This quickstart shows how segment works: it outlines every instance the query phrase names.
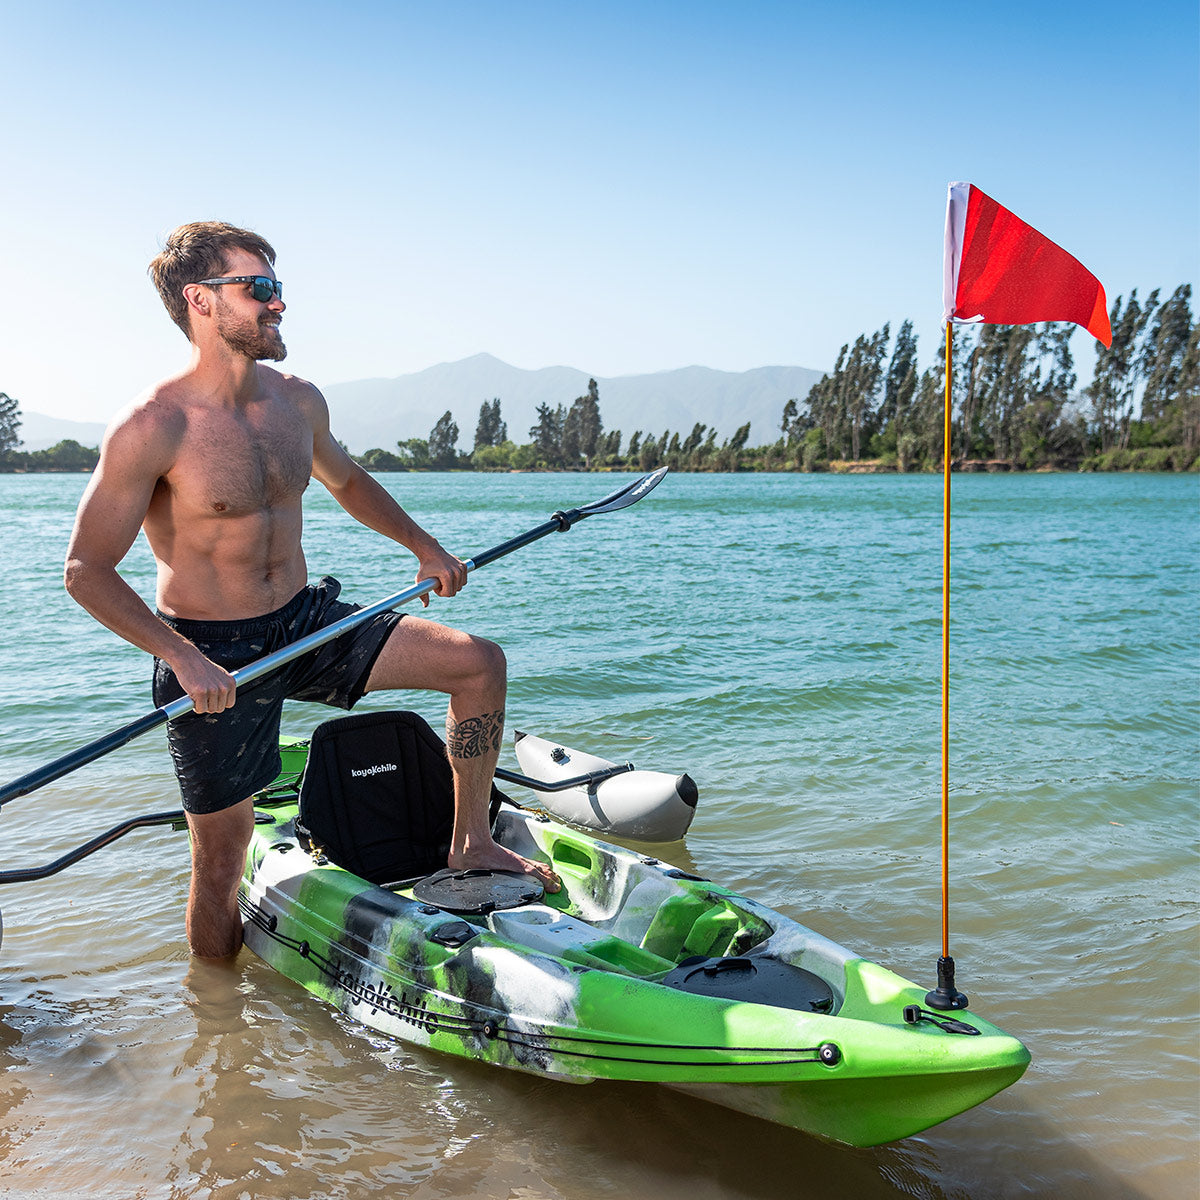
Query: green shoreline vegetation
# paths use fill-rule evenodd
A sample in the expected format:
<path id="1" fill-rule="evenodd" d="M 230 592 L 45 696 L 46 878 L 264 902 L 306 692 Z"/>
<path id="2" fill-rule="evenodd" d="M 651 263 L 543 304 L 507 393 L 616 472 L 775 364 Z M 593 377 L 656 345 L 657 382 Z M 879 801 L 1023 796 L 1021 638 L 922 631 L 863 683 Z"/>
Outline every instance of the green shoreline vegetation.
<path id="1" fill-rule="evenodd" d="M 1057 322 L 1028 326 L 959 326 L 954 353 L 952 466 L 959 470 L 1200 471 L 1200 324 L 1192 319 L 1190 285 L 1184 283 L 1163 301 L 1156 289 L 1145 299 L 1117 297 L 1111 308 L 1112 346 L 1099 348 L 1091 383 L 1079 391 L 1069 344 L 1074 327 Z M 621 430 L 605 430 L 596 382 L 569 404 L 539 405 L 526 443 L 511 441 L 498 397 L 480 404 L 472 451 L 458 451 L 460 429 L 448 410 L 425 438 L 406 438 L 391 450 L 375 447 L 354 458 L 370 471 L 525 471 L 542 470 L 649 471 L 661 465 L 688 472 L 778 471 L 901 472 L 941 470 L 945 368 L 942 361 L 918 373 L 916 333 L 907 319 L 892 340 L 889 324 L 842 346 L 833 371 L 822 377 L 805 398 L 785 401 L 775 442 L 750 447 L 750 423 L 718 443 L 716 430 L 697 422 L 689 433 L 635 430 L 626 441 Z M 19 451 L 19 403 L 0 392 L 0 472 L 91 471 L 99 452 L 68 439 L 45 451 Z"/>

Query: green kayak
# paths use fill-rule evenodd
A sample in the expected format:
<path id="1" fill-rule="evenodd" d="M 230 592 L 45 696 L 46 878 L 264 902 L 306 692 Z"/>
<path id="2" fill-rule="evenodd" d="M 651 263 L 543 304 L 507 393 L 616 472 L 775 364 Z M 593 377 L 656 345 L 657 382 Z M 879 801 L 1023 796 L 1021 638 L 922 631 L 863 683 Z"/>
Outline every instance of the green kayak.
<path id="1" fill-rule="evenodd" d="M 396 882 L 371 882 L 338 864 L 298 815 L 298 786 L 308 743 L 284 745 L 284 773 L 256 802 L 256 825 L 240 897 L 247 945 L 271 966 L 365 1025 L 419 1046 L 555 1079 L 582 1082 L 600 1079 L 661 1084 L 819 1137 L 867 1147 L 906 1137 L 979 1104 L 1020 1078 L 1031 1058 L 1023 1044 L 973 1013 L 924 1010 L 925 990 L 753 900 L 654 859 L 496 798 L 494 832 L 498 841 L 525 856 L 550 862 L 564 883 L 561 892 L 547 895 L 529 878 L 498 873 L 440 871 Z"/>

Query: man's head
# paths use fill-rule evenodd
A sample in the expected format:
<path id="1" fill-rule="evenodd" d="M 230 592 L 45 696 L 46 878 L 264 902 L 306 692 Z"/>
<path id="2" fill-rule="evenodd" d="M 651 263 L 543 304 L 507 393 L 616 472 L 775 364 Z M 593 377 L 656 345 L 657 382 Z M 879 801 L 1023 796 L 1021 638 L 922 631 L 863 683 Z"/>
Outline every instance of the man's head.
<path id="1" fill-rule="evenodd" d="M 228 275 L 232 258 L 248 254 L 274 267 L 274 248 L 258 234 L 226 223 L 209 221 L 182 225 L 169 234 L 163 249 L 150 263 L 149 273 L 172 320 L 191 338 L 189 307 L 183 288 L 204 280 Z"/>

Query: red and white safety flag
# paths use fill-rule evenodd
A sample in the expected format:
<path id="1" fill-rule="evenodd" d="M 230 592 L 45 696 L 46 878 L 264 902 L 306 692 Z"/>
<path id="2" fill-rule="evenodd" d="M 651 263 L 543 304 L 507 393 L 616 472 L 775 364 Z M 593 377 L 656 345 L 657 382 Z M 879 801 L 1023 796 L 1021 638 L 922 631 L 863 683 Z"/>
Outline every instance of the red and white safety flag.
<path id="1" fill-rule="evenodd" d="M 970 183 L 956 182 L 949 185 L 945 233 L 944 278 L 944 320 L 958 323 L 1027 324 L 1048 321 L 1070 321 L 1083 327 L 1107 347 L 1112 341 L 1105 292 L 1098 279 L 1071 255 Z"/>

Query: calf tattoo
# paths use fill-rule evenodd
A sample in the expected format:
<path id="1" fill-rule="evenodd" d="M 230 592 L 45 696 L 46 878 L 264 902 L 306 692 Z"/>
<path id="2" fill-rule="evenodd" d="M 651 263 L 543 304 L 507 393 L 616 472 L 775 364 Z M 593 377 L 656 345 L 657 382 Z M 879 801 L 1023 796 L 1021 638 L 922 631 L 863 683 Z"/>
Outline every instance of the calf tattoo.
<path id="1" fill-rule="evenodd" d="M 466 759 L 482 757 L 490 753 L 499 751 L 503 732 L 504 709 L 495 712 L 459 721 L 447 715 L 447 747 L 449 755 L 454 758 Z"/>

